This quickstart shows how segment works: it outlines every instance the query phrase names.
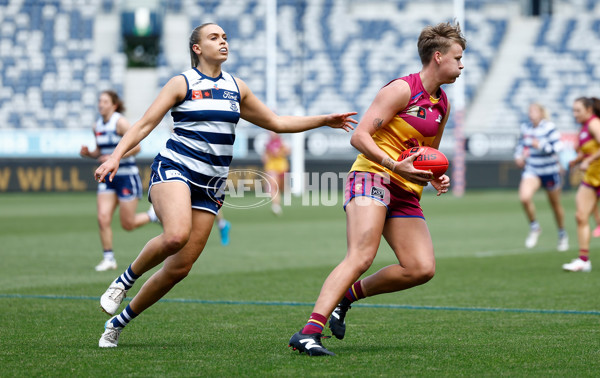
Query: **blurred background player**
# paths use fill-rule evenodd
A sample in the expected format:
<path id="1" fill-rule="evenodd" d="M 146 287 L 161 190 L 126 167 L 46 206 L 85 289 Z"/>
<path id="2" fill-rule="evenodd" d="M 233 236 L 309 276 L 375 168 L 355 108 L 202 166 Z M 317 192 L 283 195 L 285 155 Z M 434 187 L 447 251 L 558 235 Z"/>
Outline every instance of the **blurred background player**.
<path id="1" fill-rule="evenodd" d="M 284 175 L 289 169 L 288 157 L 290 153 L 290 149 L 284 142 L 279 134 L 270 131 L 269 135 L 269 139 L 265 147 L 262 158 L 264 166 L 264 169 L 269 179 L 269 191 L 272 201 L 272 205 L 271 207 L 274 214 L 278 215 L 282 215 L 281 199 L 280 192 L 284 190 Z"/>
<path id="2" fill-rule="evenodd" d="M 558 242 L 557 247 L 558 251 L 566 251 L 569 247 L 568 236 L 564 228 L 564 211 L 560 201 L 562 190 L 562 180 L 560 163 L 558 154 L 561 148 L 560 135 L 554 124 L 550 121 L 547 110 L 540 104 L 534 103 L 529 106 L 529 123 L 521 124 L 520 137 L 515 152 L 515 163 L 523 170 L 519 187 L 519 198 L 530 224 L 530 230 L 525 242 L 526 248 L 533 248 L 537 243 L 542 230 L 536 218 L 536 211 L 533 199 L 535 193 L 542 186 L 545 190 L 553 211 L 558 230 Z"/>
<path id="3" fill-rule="evenodd" d="M 220 236 L 221 244 L 225 246 L 230 244 L 230 235 L 231 223 L 225 219 L 221 208 L 217 213 L 215 220 L 220 232 Z"/>
<path id="4" fill-rule="evenodd" d="M 98 221 L 101 244 L 103 249 L 103 260 L 95 267 L 95 271 L 104 271 L 117 268 L 117 263 L 114 256 L 113 245 L 112 219 L 117 207 L 120 207 L 120 222 L 123 229 L 130 231 L 148 223 L 158 221 L 152 207 L 146 212 L 136 213 L 138 202 L 142 195 L 142 186 L 138 168 L 134 157 L 140 150 L 141 146 L 137 145 L 124 155 L 120 169 L 112 182 L 106 182 L 98 183 L 97 196 L 97 205 Z M 96 148 L 91 152 L 87 146 L 81 146 L 80 156 L 96 159 L 99 163 L 104 163 L 112 153 L 126 131 L 130 128 L 130 124 L 122 114 L 125 110 L 124 105 L 117 93 L 111 90 L 105 90 L 100 95 L 98 101 L 98 110 L 100 115 L 93 127 L 96 143 Z"/>
<path id="5" fill-rule="evenodd" d="M 432 241 L 420 203 L 423 187 L 431 182 L 439 195 L 448 191 L 450 180 L 446 174 L 435 180 L 431 172 L 415 169 L 412 163 L 419 154 L 414 154 L 403 160 L 397 161 L 403 151 L 416 146 L 431 146 L 438 149 L 450 111 L 450 105 L 441 85 L 455 82 L 464 67 L 461 61 L 466 42 L 458 24 L 444 23 L 423 28 L 417 44 L 422 64 L 422 71 L 392 81 L 383 87 L 376 96 L 351 137 L 351 144 L 360 152 L 350 171 L 346 185 L 345 206 L 347 225 L 347 253 L 345 259 L 327 276 L 307 324 L 290 338 L 289 346 L 313 356 L 334 355 L 321 344 L 322 333 L 329 316 L 329 326 L 335 338 L 342 339 L 345 334 L 345 318 L 352 302 L 366 297 L 408 289 L 428 282 L 435 274 L 435 259 Z M 377 253 L 382 235 L 391 247 L 398 260 L 397 264 L 390 265 L 356 282 L 370 267 Z"/>
<path id="6" fill-rule="evenodd" d="M 224 194 L 221 187 L 227 178 L 232 157 L 236 126 L 240 118 L 274 132 L 299 132 L 323 126 L 352 130 L 354 112 L 302 117 L 276 115 L 254 95 L 245 82 L 222 70 L 221 65 L 227 60 L 229 53 L 227 36 L 221 27 L 213 22 L 196 27 L 188 39 L 192 68 L 170 79 L 141 119 L 132 126 L 110 156 L 96 171 L 94 176 L 97 181 L 113 180 L 123 156 L 153 131 L 170 109 L 174 124 L 174 132 L 154 161 L 149 192 L 151 200 L 163 226 L 163 233 L 149 241 L 126 271 L 112 282 L 100 299 L 101 308 L 112 317 L 105 324 L 105 330 L 99 341 L 99 347 L 116 347 L 120 333 L 129 322 L 169 292 L 172 287 L 185 278 L 204 249 L 216 216 L 224 201 Z M 123 311 L 114 316 L 128 291 L 140 276 L 163 262 L 163 266 L 147 280 Z"/>
<path id="7" fill-rule="evenodd" d="M 580 272 L 590 272 L 592 267 L 589 257 L 590 233 L 589 218 L 596 209 L 600 192 L 600 100 L 596 98 L 580 97 L 573 102 L 573 115 L 576 121 L 582 125 L 579 134 L 578 156 L 571 163 L 572 167 L 579 165 L 579 169 L 584 172 L 584 176 L 577 190 L 575 201 L 576 205 L 576 212 L 577 232 L 579 247 L 579 256 L 568 264 L 563 264 L 562 268 L 567 271 Z"/>

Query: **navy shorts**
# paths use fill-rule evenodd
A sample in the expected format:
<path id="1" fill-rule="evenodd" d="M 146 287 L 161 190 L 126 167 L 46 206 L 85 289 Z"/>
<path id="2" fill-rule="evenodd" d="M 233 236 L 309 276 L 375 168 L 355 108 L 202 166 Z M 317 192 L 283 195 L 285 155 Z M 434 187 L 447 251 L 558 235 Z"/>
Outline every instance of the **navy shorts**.
<path id="1" fill-rule="evenodd" d="M 561 188 L 562 186 L 562 182 L 560 173 L 549 174 L 545 175 L 537 175 L 529 171 L 525 170 L 522 175 L 523 178 L 528 177 L 537 177 L 541 180 L 541 185 L 545 190 L 550 191 Z"/>
<path id="2" fill-rule="evenodd" d="M 152 171 L 149 185 L 148 198 L 151 202 L 150 194 L 152 186 L 158 183 L 179 181 L 185 183 L 188 187 L 190 192 L 192 208 L 207 211 L 217 215 L 218 211 L 222 207 L 225 195 L 224 191 L 214 187 L 198 185 L 190 181 L 191 174 L 183 167 L 164 158 L 159 155 L 154 161 L 151 167 Z"/>
<path id="3" fill-rule="evenodd" d="M 111 183 L 108 179 L 98 185 L 97 193 L 116 193 L 120 201 L 128 201 L 141 198 L 143 190 L 141 180 L 139 174 L 129 174 L 125 175 L 116 175 Z"/>

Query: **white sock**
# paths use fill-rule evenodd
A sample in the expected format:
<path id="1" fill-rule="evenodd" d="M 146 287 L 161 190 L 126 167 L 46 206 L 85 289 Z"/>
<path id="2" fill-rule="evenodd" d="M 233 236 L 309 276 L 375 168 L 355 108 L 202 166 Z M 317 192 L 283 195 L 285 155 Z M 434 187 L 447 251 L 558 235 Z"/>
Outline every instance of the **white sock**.
<path id="1" fill-rule="evenodd" d="M 103 253 L 104 259 L 109 260 L 114 260 L 114 254 L 113 250 L 105 250 Z"/>

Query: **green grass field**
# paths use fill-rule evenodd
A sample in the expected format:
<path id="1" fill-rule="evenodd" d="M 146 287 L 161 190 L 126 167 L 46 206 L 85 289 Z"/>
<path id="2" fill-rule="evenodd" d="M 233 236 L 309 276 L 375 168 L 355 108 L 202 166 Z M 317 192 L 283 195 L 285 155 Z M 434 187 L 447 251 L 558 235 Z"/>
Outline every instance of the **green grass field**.
<path id="1" fill-rule="evenodd" d="M 107 316 L 99 311 L 98 299 L 110 282 L 132 261 L 146 241 L 162 230 L 155 224 L 130 232 L 123 231 L 115 221 L 115 251 L 120 264 L 118 272 L 97 273 L 92 269 L 101 257 L 95 214 L 95 194 L 1 194 L 0 204 L 0 376 L 462 376 L 598 376 L 600 369 L 600 276 L 597 270 L 587 274 L 564 273 L 560 266 L 576 256 L 573 192 L 566 193 L 563 199 L 572 250 L 562 254 L 555 250 L 557 238 L 553 219 L 543 192 L 536 197 L 539 219 L 544 231 L 536 248 L 527 251 L 523 245 L 528 228 L 515 191 L 470 192 L 460 200 L 449 195 L 438 198 L 426 191 L 422 202 L 437 251 L 437 272 L 431 283 L 407 291 L 364 299 L 349 312 L 346 338 L 323 340 L 336 357 L 310 358 L 286 347 L 290 336 L 305 324 L 325 276 L 345 255 L 345 217 L 341 207 L 295 206 L 284 208 L 284 217 L 275 218 L 266 207 L 249 210 L 225 210 L 233 225 L 231 245 L 222 247 L 216 231 L 189 276 L 161 301 L 133 321 L 121 335 L 118 349 L 103 350 L 97 346 Z M 383 243 L 371 271 L 396 261 L 388 246 Z M 600 242 L 595 239 L 591 246 L 593 258 Z M 144 276 L 129 293 L 131 297 L 141 286 Z"/>

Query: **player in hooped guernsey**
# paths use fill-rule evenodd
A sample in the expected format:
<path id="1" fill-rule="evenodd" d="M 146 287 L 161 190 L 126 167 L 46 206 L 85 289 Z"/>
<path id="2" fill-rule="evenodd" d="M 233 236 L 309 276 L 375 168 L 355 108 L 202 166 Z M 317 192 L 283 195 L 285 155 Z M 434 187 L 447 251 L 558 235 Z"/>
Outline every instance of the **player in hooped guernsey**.
<path id="1" fill-rule="evenodd" d="M 101 116 L 99 117 L 96 123 L 95 130 L 95 139 L 101 155 L 110 155 L 114 150 L 114 149 L 123 136 L 117 133 L 117 122 L 122 116 L 119 112 L 114 112 L 106 124 Z M 136 164 L 135 156 L 132 155 L 123 159 L 121 163 L 120 168 L 116 174 L 121 176 L 134 174 L 136 176 L 139 172 L 138 168 Z M 135 196 L 142 193 L 134 193 Z"/>
<path id="2" fill-rule="evenodd" d="M 123 228 L 127 230 L 132 230 L 145 224 L 158 221 L 151 206 L 147 212 L 136 213 L 138 201 L 142 194 L 142 185 L 134 155 L 140 151 L 139 144 L 129 151 L 122 161 L 122 165 L 116 173 L 113 181 L 98 183 L 97 197 L 98 221 L 101 242 L 103 250 L 103 260 L 95 267 L 95 271 L 104 271 L 118 268 L 113 247 L 112 219 L 118 206 L 120 222 Z M 131 125 L 121 113 L 125 108 L 116 91 L 106 90 L 99 95 L 98 108 L 100 115 L 93 128 L 96 142 L 96 149 L 90 151 L 87 146 L 82 146 L 80 152 L 81 156 L 95 159 L 102 163 L 112 154 L 122 137 Z"/>
<path id="3" fill-rule="evenodd" d="M 185 100 L 171 109 L 174 124 L 172 135 L 155 161 L 153 168 L 158 174 L 152 178 L 152 184 L 167 179 L 179 179 L 204 190 L 218 203 L 222 203 L 224 195 L 219 190 L 228 176 L 229 166 L 233 157 L 233 146 L 235 139 L 235 127 L 240 118 L 240 96 L 238 87 L 233 77 L 229 73 L 222 71 L 218 77 L 212 78 L 203 74 L 195 67 L 181 74 L 186 80 L 188 88 Z M 192 207 L 205 210 L 217 214 L 218 208 L 210 204 L 193 204 Z"/>
<path id="4" fill-rule="evenodd" d="M 526 248 L 532 248 L 536 245 L 542 230 L 536 216 L 536 211 L 533 198 L 537 190 L 542 187 L 545 189 L 554 214 L 558 230 L 558 236 L 557 251 L 567 251 L 569 247 L 568 236 L 564 227 L 564 211 L 560 201 L 562 190 L 562 183 L 561 170 L 558 152 L 562 149 L 561 136 L 554 124 L 550 121 L 547 110 L 540 104 L 534 103 L 529 106 L 529 122 L 522 124 L 520 130 L 520 137 L 514 155 L 516 165 L 523 169 L 519 186 L 519 198 L 529 222 L 529 232 L 525 242 Z"/>
<path id="5" fill-rule="evenodd" d="M 423 67 L 421 71 L 392 81 L 381 89 L 366 112 L 352 136 L 351 143 L 360 152 L 349 173 L 345 193 L 345 207 L 347 222 L 347 253 L 345 258 L 329 275 L 323 285 L 310 317 L 303 328 L 291 337 L 289 346 L 313 356 L 334 354 L 322 345 L 320 337 L 328 320 L 331 332 L 337 339 L 343 339 L 346 331 L 345 320 L 352 303 L 365 297 L 407 289 L 427 282 L 435 273 L 435 261 L 432 242 L 419 201 L 424 187 L 431 183 L 439 195 L 448 191 L 450 180 L 445 174 L 435 179 L 431 172 L 415 169 L 413 163 L 419 153 L 398 161 L 401 152 L 417 145 L 438 148 L 450 110 L 450 105 L 441 86 L 455 81 L 463 68 L 461 60 L 466 43 L 458 25 L 444 23 L 422 29 L 417 45 Z M 398 259 L 398 263 L 387 266 L 359 281 L 375 258 L 383 235 Z"/>
<path id="6" fill-rule="evenodd" d="M 589 219 L 597 205 L 600 194 L 600 98 L 580 97 L 573 102 L 573 114 L 576 121 L 582 125 L 579 134 L 578 154 L 575 160 L 570 162 L 570 167 L 574 168 L 579 167 L 584 173 L 583 179 L 577 190 L 576 199 L 576 215 L 579 250 L 579 256 L 570 262 L 562 266 L 563 270 L 575 272 L 590 272 L 592 268 L 590 257 L 590 230 Z"/>
<path id="7" fill-rule="evenodd" d="M 105 323 L 105 331 L 99 341 L 99 347 L 116 347 L 120 333 L 129 322 L 157 301 L 186 276 L 204 249 L 216 215 L 224 202 L 224 186 L 232 158 L 236 124 L 240 118 L 274 132 L 300 132 L 323 126 L 351 131 L 355 122 L 351 117 L 355 112 L 310 116 L 278 116 L 259 100 L 242 80 L 223 71 L 221 66 L 227 59 L 229 51 L 227 36 L 220 26 L 210 23 L 195 28 L 190 37 L 189 44 L 192 69 L 174 77 L 163 87 L 156 99 L 144 115 L 125 135 L 106 162 L 95 171 L 95 179 L 99 181 L 113 180 L 121 159 L 125 153 L 149 134 L 170 109 L 174 122 L 174 130 L 164 149 L 156 157 L 153 164 L 149 196 L 163 227 L 163 233 L 149 241 L 126 271 L 114 280 L 100 299 L 101 308 L 112 317 Z M 162 262 L 163 266 L 153 274 L 121 312 L 116 313 L 127 292 L 139 277 Z"/>

